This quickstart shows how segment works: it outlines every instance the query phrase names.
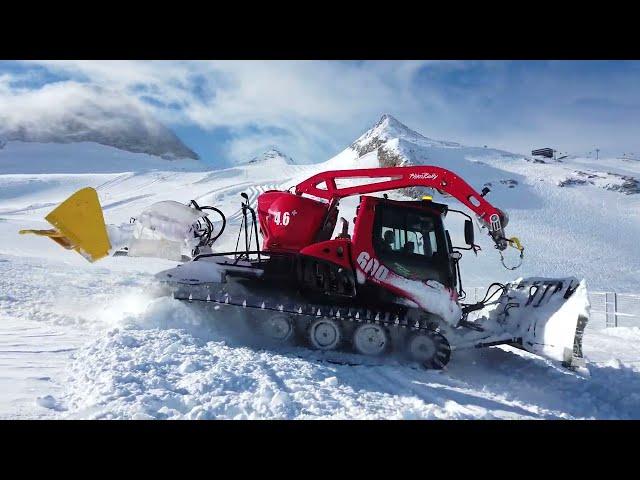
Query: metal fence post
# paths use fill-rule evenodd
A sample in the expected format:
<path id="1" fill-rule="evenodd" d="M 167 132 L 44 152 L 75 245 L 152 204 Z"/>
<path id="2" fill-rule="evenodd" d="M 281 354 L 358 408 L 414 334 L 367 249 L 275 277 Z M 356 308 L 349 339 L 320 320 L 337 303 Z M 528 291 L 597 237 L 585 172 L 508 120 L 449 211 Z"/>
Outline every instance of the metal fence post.
<path id="1" fill-rule="evenodd" d="M 617 327 L 618 327 L 618 307 L 617 296 L 617 292 L 613 292 L 614 298 L 614 326 Z"/>
<path id="2" fill-rule="evenodd" d="M 610 328 L 614 326 L 614 322 L 612 322 L 611 308 L 610 295 L 611 292 L 604 292 L 605 294 L 605 314 L 606 328 Z"/>

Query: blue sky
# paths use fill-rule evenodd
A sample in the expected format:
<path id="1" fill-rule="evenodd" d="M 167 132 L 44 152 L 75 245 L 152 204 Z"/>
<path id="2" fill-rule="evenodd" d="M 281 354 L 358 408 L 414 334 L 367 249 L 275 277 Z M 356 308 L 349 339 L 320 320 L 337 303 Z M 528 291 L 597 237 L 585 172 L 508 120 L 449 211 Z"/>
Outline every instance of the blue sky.
<path id="1" fill-rule="evenodd" d="M 36 115 L 37 109 L 24 107 L 39 92 L 37 103 L 43 109 L 65 108 L 64 92 L 80 85 L 97 85 L 129 100 L 172 129 L 209 164 L 220 165 L 247 159 L 274 145 L 298 161 L 317 162 L 332 157 L 375 123 L 382 113 L 390 113 L 410 127 L 431 138 L 456 141 L 467 145 L 485 145 L 525 154 L 535 147 L 551 146 L 563 152 L 583 154 L 599 147 L 604 154 L 640 153 L 640 62 L 632 61 L 240 61 L 31 61 L 27 62 L 0 62 L 0 120 L 9 121 L 15 116 Z"/>

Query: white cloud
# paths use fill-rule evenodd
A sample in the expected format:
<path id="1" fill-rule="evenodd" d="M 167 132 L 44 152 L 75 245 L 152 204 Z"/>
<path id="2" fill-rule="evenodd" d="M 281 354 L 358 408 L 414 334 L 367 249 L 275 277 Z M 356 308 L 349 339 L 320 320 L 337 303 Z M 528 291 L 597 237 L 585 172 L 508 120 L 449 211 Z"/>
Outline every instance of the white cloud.
<path id="1" fill-rule="evenodd" d="M 0 78 L 0 123 L 4 129 L 10 130 L 19 126 L 27 126 L 35 133 L 42 133 L 46 131 L 55 131 L 63 127 L 61 123 L 75 120 L 90 128 L 104 131 L 119 130 L 118 123 L 133 117 L 147 128 L 151 130 L 157 127 L 157 123 L 148 113 L 145 106 L 136 98 L 120 94 L 112 90 L 107 90 L 91 85 L 82 84 L 75 81 L 66 81 L 47 84 L 38 89 L 12 88 L 10 80 Z M 105 115 L 104 112 L 116 112 L 117 116 Z"/>

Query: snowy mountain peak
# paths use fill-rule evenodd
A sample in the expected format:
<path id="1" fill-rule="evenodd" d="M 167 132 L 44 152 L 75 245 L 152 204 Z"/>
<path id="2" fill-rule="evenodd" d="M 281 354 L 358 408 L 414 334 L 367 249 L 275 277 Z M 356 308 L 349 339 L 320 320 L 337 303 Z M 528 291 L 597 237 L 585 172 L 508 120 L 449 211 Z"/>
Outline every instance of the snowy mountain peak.
<path id="1" fill-rule="evenodd" d="M 434 140 L 424 136 L 402 123 L 391 115 L 385 113 L 371 129 L 366 132 L 351 145 L 351 148 L 358 152 L 360 157 L 377 149 L 385 143 L 391 140 L 396 139 L 407 141 L 419 145 L 424 146 L 461 147 L 459 143 Z"/>
<path id="2" fill-rule="evenodd" d="M 295 164 L 294 160 L 280 151 L 276 147 L 272 147 L 267 150 L 261 154 L 245 162 L 240 162 L 243 164 L 272 163 L 287 164 Z"/>
<path id="3" fill-rule="evenodd" d="M 434 165 L 449 169 L 470 180 L 480 189 L 488 182 L 497 185 L 493 190 L 514 190 L 521 183 L 506 171 L 486 165 L 485 159 L 504 159 L 508 161 L 515 161 L 524 157 L 512 153 L 485 147 L 468 147 L 458 143 L 431 139 L 413 130 L 389 114 L 384 114 L 372 127 L 342 152 L 328 161 L 326 165 L 336 169 L 343 168 L 345 164 L 352 162 L 359 168 L 394 167 L 418 165 Z M 426 193 L 431 194 L 422 187 L 407 187 L 399 192 L 410 197 L 419 198 Z"/>
<path id="4" fill-rule="evenodd" d="M 417 137 L 426 138 L 421 135 L 404 124 L 391 115 L 384 113 L 381 117 L 370 132 L 371 132 L 375 135 L 385 135 L 391 137 Z"/>

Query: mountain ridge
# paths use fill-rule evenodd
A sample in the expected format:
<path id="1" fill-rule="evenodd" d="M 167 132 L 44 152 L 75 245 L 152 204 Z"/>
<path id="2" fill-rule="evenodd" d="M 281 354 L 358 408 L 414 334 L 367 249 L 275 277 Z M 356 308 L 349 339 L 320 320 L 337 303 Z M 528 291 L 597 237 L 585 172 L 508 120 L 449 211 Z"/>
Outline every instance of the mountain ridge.
<path id="1" fill-rule="evenodd" d="M 69 143 L 92 142 L 134 153 L 143 153 L 156 156 L 166 160 L 175 160 L 188 159 L 199 160 L 199 156 L 185 144 L 174 132 L 154 118 L 142 108 L 116 93 L 92 86 L 76 85 L 71 93 L 58 99 L 55 89 L 53 99 L 34 99 L 18 113 L 9 110 L 0 113 L 0 137 L 6 142 L 47 143 Z"/>

